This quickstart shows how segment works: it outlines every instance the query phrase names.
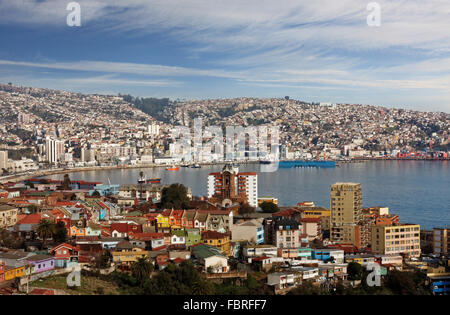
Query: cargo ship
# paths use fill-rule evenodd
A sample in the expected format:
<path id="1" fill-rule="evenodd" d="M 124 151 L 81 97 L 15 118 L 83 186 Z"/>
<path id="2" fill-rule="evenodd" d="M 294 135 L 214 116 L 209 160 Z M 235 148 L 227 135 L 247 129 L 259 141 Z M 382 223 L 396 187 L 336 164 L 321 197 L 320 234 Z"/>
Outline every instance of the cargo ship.
<path id="1" fill-rule="evenodd" d="M 280 161 L 279 163 L 279 167 L 282 168 L 299 168 L 306 167 L 325 168 L 332 168 L 336 167 L 336 165 L 335 161 L 323 160 L 311 160 L 307 161 L 301 160 L 296 160 L 292 161 Z"/>
<path id="2" fill-rule="evenodd" d="M 153 178 L 147 179 L 145 175 L 142 175 L 138 180 L 138 184 L 159 184 L 161 182 L 161 178 Z"/>

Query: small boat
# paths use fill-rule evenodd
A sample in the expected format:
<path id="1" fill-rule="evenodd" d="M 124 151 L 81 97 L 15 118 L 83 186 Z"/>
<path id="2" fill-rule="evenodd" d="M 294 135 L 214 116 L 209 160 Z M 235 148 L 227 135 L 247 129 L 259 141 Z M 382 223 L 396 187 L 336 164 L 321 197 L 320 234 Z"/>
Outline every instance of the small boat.
<path id="1" fill-rule="evenodd" d="M 190 167 L 193 168 L 200 168 L 202 167 L 198 164 L 194 164 Z"/>
<path id="2" fill-rule="evenodd" d="M 166 167 L 165 170 L 168 171 L 178 171 L 179 169 L 180 168 L 174 165 L 173 165 L 169 167 Z"/>
<path id="3" fill-rule="evenodd" d="M 150 178 L 152 179 L 148 179 L 144 182 L 148 183 L 153 184 L 159 184 L 161 182 L 161 178 Z"/>

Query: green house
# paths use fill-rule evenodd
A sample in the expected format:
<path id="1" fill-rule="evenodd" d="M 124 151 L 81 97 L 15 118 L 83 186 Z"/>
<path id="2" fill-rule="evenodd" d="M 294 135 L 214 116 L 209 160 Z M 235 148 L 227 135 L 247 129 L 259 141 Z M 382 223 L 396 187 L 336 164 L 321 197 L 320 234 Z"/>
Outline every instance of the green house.
<path id="1" fill-rule="evenodd" d="M 189 247 L 196 244 L 202 243 L 200 230 L 198 229 L 186 229 L 185 231 L 186 243 L 186 247 Z"/>

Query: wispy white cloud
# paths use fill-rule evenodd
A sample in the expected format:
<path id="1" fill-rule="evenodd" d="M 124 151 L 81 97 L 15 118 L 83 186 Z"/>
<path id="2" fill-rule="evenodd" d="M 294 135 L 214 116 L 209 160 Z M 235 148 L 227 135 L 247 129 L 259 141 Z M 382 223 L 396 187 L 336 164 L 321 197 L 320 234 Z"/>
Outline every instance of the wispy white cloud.
<path id="1" fill-rule="evenodd" d="M 137 36 L 154 33 L 163 34 L 186 47 L 186 53 L 191 55 L 216 54 L 216 57 L 202 60 L 198 68 L 169 65 L 143 64 L 128 62 L 81 61 L 69 62 L 46 61 L 38 62 L 0 60 L 1 66 L 96 72 L 114 74 L 113 78 L 98 78 L 89 80 L 114 80 L 109 83 L 138 84 L 180 84 L 179 80 L 160 80 L 155 77 L 209 77 L 233 79 L 242 84 L 293 88 L 300 87 L 334 89 L 393 89 L 438 91 L 444 98 L 450 94 L 450 0 L 377 0 L 381 7 L 381 27 L 370 28 L 366 24 L 368 0 L 334 0 L 312 1 L 288 0 L 188 0 L 79 0 L 82 12 L 82 27 L 95 32 L 120 32 Z M 2 0 L 0 4 L 0 24 L 42 25 L 57 28 L 66 28 L 66 2 L 58 0 L 37 1 L 29 0 Z M 123 78 L 126 74 L 140 78 Z"/>

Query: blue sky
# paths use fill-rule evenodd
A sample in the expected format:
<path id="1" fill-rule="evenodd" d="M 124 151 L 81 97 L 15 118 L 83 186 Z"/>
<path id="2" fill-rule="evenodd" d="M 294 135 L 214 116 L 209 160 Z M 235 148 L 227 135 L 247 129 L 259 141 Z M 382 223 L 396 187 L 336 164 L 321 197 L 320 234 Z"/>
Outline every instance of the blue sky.
<path id="1" fill-rule="evenodd" d="M 175 99 L 235 97 L 245 96 L 260 97 L 283 97 L 287 95 L 301 100 L 314 101 L 370 104 L 430 111 L 434 110 L 450 112 L 450 4 L 449 0 L 405 0 L 377 1 L 381 9 L 381 26 L 372 28 L 367 25 L 367 4 L 371 1 L 349 0 L 324 0 L 320 1 L 284 0 L 79 0 L 81 11 L 81 27 L 69 27 L 66 22 L 68 0 L 2 0 L 0 4 L 0 82 L 81 92 L 110 94 L 127 93 L 138 96 L 169 97 Z"/>

